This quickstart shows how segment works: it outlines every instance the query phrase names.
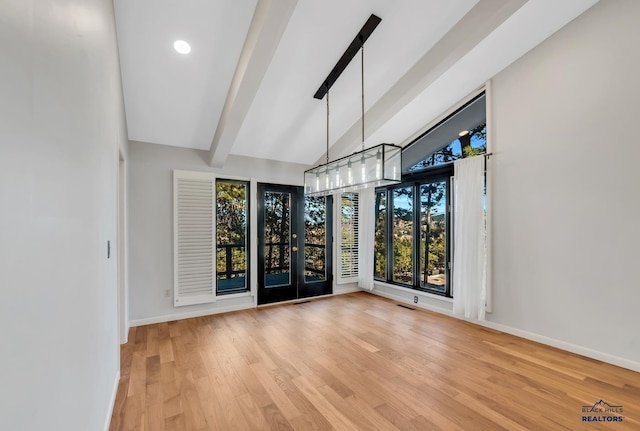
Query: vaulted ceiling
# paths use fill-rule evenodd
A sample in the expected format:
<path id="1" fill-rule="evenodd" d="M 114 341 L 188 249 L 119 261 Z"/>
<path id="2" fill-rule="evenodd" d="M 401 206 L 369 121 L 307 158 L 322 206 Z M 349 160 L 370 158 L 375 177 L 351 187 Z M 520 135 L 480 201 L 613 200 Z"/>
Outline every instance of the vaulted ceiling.
<path id="1" fill-rule="evenodd" d="M 405 145 L 439 116 L 517 59 L 598 1 L 591 0 L 254 0 L 115 0 L 116 20 L 129 138 L 136 141 L 208 150 L 212 166 L 222 166 L 230 154 L 309 164 L 315 164 L 326 152 L 326 103 L 312 97 L 372 12 L 383 19 L 365 45 L 365 146 L 385 142 Z M 330 157 L 337 158 L 359 149 L 361 141 L 360 57 L 356 57 L 330 91 Z M 186 40 L 193 50 L 185 56 L 172 48 L 175 40 Z"/>

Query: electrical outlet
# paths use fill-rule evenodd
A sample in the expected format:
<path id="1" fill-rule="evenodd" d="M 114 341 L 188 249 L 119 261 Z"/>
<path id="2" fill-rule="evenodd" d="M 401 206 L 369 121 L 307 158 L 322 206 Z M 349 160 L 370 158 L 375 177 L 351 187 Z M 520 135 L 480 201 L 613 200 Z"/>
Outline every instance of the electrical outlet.
<path id="1" fill-rule="evenodd" d="M 169 298 L 170 298 L 171 294 L 170 289 L 166 289 L 164 292 L 164 297 Z"/>
<path id="2" fill-rule="evenodd" d="M 414 303 L 418 303 L 418 296 L 414 296 Z"/>

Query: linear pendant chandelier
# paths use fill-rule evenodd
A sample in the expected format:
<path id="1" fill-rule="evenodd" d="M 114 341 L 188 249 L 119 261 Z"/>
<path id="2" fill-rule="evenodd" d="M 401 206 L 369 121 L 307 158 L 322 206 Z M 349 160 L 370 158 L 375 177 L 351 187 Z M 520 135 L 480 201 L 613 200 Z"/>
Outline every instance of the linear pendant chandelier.
<path id="1" fill-rule="evenodd" d="M 304 190 L 306 195 L 322 196 L 345 191 L 353 191 L 361 189 L 399 183 L 401 176 L 401 166 L 402 148 L 391 144 L 381 144 L 365 149 L 364 142 L 364 43 L 380 22 L 380 18 L 372 14 L 313 97 L 321 100 L 326 94 L 327 100 L 327 136 L 326 163 L 305 171 L 304 176 Z M 362 99 L 361 103 L 362 115 L 362 150 L 334 161 L 329 162 L 329 90 L 359 50 L 361 54 L 361 81 Z"/>

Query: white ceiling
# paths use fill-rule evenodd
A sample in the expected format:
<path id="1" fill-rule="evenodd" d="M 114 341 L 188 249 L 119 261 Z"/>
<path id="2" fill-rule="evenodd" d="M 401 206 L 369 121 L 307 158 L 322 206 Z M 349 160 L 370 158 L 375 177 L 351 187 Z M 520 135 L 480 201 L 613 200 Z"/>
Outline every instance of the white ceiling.
<path id="1" fill-rule="evenodd" d="M 309 164 L 314 164 L 324 155 L 326 142 L 326 103 L 312 96 L 372 12 L 383 19 L 365 45 L 365 103 L 366 147 L 385 142 L 403 145 L 479 86 L 598 1 L 588 0 L 349 0 L 115 0 L 116 18 L 129 138 L 138 141 L 208 150 L 213 164 L 222 165 L 229 154 Z M 358 55 L 330 90 L 330 157 L 335 158 L 357 150 L 360 144 L 360 59 Z M 183 56 L 174 51 L 172 44 L 179 38 L 191 43 L 192 53 Z"/>
<path id="2" fill-rule="evenodd" d="M 116 21 L 129 139 L 146 142 L 192 148 L 209 149 L 253 14 L 257 0 L 115 0 Z M 178 54 L 173 47 L 174 41 L 179 39 L 187 41 L 192 49 L 189 55 Z"/>

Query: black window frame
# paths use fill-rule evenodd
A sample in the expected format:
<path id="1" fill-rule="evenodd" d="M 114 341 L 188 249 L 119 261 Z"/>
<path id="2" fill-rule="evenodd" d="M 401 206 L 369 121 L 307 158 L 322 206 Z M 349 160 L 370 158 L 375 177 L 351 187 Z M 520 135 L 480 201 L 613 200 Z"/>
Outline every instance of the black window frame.
<path id="1" fill-rule="evenodd" d="M 245 286 L 241 288 L 222 290 L 219 289 L 219 283 L 217 268 L 217 251 L 219 246 L 217 236 L 218 236 L 217 227 L 215 234 L 215 249 L 216 275 L 215 282 L 216 296 L 222 296 L 251 292 L 251 237 L 250 233 L 251 221 L 251 185 L 251 181 L 225 178 L 216 178 L 214 186 L 215 194 L 214 207 L 216 226 L 218 222 L 218 189 L 217 187 L 219 182 L 238 184 L 245 186 L 246 193 L 245 210 L 246 214 L 245 241 L 245 254 L 246 258 L 245 273 Z"/>
<path id="2" fill-rule="evenodd" d="M 426 168 L 420 171 L 404 174 L 401 179 L 401 183 L 375 189 L 376 193 L 385 192 L 386 211 L 385 230 L 385 254 L 386 264 L 385 279 L 377 278 L 374 271 L 374 280 L 440 296 L 451 298 L 452 287 L 451 264 L 453 254 L 452 245 L 453 247 L 452 205 L 453 191 L 451 181 L 453 174 L 453 163 Z M 421 209 L 420 190 L 421 185 L 440 181 L 446 181 L 446 193 L 445 214 L 446 219 L 445 292 L 427 287 L 421 286 L 420 273 L 421 264 L 420 259 L 420 213 Z M 394 189 L 413 187 L 413 207 L 412 230 L 413 242 L 412 259 L 413 283 L 409 284 L 393 281 L 393 226 L 392 195 Z"/>
<path id="3" fill-rule="evenodd" d="M 424 137 L 428 135 L 441 126 L 454 118 L 462 112 L 466 108 L 481 98 L 485 96 L 485 109 L 484 124 L 487 128 L 486 119 L 486 92 L 483 91 L 473 97 L 453 112 L 441 120 L 436 124 L 420 135 L 402 149 L 403 151 L 407 150 L 414 145 L 415 145 Z M 402 179 L 406 175 L 420 174 L 435 168 L 446 166 L 453 163 L 456 159 L 447 162 L 414 170 L 403 171 Z M 432 152 L 425 155 L 423 161 L 434 154 L 448 147 L 453 141 Z M 486 144 L 484 149 L 486 154 Z M 465 158 L 464 153 L 461 158 Z"/>
<path id="4" fill-rule="evenodd" d="M 392 186 L 379 187 L 375 189 L 375 193 L 384 193 L 385 199 L 384 246 L 385 278 L 376 277 L 376 258 L 374 245 L 374 280 L 436 295 L 451 298 L 453 290 L 451 273 L 453 257 L 453 239 L 455 234 L 453 226 L 453 215 L 452 211 L 454 195 L 452 181 L 454 174 L 454 159 L 445 163 L 414 170 L 403 172 L 400 183 Z M 427 283 L 421 287 L 420 272 L 421 265 L 420 258 L 421 237 L 420 232 L 420 217 L 421 213 L 420 186 L 424 184 L 441 181 L 446 181 L 446 202 L 445 207 L 446 215 L 445 286 L 445 291 L 429 288 Z M 393 281 L 394 258 L 393 241 L 393 189 L 402 188 L 409 186 L 413 187 L 413 208 L 412 229 L 413 241 L 412 259 L 413 283 L 409 284 Z M 468 101 L 404 147 L 403 151 L 416 144 L 423 138 L 459 114 L 470 105 L 486 95 L 484 91 L 474 96 Z M 449 146 L 450 142 L 434 152 L 424 155 L 425 159 Z M 484 127 L 488 127 L 486 123 L 486 105 L 485 108 Z M 374 223 L 377 229 L 378 222 L 377 217 Z M 378 237 L 378 229 L 374 234 L 374 238 Z M 466 157 L 463 150 L 462 158 Z M 487 150 L 485 142 L 484 153 Z"/>

